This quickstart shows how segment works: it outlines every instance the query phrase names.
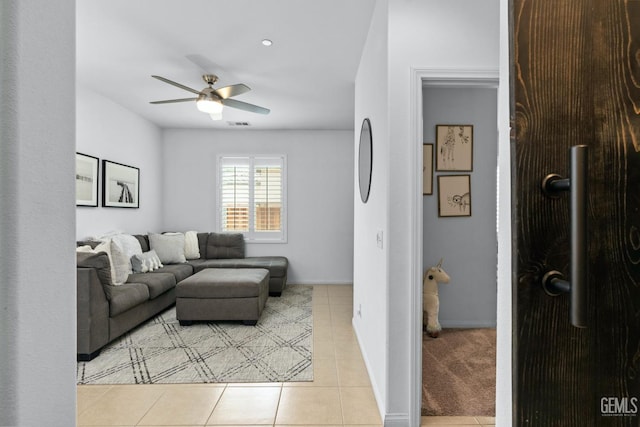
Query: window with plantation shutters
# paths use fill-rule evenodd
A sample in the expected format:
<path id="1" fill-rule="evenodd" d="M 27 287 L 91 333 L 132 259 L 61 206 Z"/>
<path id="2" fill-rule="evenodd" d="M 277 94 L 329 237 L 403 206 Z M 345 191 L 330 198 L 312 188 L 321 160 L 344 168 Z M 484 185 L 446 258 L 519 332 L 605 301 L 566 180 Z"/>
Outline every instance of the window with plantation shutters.
<path id="1" fill-rule="evenodd" d="M 248 157 L 236 156 L 220 156 L 219 161 L 218 222 L 220 232 L 243 232 L 247 241 L 261 242 L 286 242 L 285 219 L 285 157 L 254 156 Z"/>

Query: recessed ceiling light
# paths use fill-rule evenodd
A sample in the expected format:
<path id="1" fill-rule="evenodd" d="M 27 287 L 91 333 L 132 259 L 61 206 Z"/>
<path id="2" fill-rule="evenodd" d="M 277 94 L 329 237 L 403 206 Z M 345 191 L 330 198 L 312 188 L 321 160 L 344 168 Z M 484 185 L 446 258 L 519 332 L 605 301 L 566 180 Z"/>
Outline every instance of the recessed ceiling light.
<path id="1" fill-rule="evenodd" d="M 263 39 L 262 42 L 263 45 L 266 46 L 270 46 L 274 43 L 271 40 L 267 39 Z"/>

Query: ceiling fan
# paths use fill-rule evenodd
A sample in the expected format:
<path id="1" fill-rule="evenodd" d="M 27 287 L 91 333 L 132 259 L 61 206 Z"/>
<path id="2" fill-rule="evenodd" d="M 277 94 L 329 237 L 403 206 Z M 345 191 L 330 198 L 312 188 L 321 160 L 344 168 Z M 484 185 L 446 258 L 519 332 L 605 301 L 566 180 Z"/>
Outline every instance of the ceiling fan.
<path id="1" fill-rule="evenodd" d="M 196 101 L 196 105 L 199 110 L 209 114 L 212 120 L 221 120 L 223 107 L 224 106 L 261 114 L 269 114 L 270 110 L 266 108 L 240 101 L 230 98 L 245 93 L 251 90 L 249 87 L 243 84 L 237 84 L 216 89 L 213 86 L 219 78 L 215 75 L 211 74 L 206 74 L 201 77 L 209 86 L 199 91 L 160 76 L 154 75 L 152 77 L 159 80 L 195 94 L 197 97 L 156 101 L 149 102 L 152 104 L 161 104 L 192 101 Z"/>

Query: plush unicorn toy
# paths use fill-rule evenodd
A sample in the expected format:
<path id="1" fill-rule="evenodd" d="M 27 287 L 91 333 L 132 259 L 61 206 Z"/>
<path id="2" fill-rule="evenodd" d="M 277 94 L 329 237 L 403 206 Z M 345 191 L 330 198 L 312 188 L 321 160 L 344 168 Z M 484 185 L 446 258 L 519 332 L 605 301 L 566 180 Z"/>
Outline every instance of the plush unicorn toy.
<path id="1" fill-rule="evenodd" d="M 423 328 L 431 338 L 437 338 L 442 329 L 438 320 L 439 308 L 438 283 L 449 283 L 450 277 L 442 268 L 443 259 L 441 259 L 437 265 L 426 270 L 423 279 Z"/>

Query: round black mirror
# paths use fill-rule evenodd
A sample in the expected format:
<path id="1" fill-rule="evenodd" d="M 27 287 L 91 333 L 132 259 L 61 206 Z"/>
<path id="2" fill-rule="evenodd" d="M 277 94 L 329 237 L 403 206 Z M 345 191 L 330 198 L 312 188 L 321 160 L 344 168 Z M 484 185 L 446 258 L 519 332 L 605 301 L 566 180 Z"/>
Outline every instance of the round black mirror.
<path id="1" fill-rule="evenodd" d="M 369 119 L 365 118 L 363 121 L 360 134 L 359 147 L 359 159 L 358 163 L 359 181 L 359 188 L 362 201 L 366 203 L 369 197 L 371 183 L 372 169 L 372 138 L 371 125 Z"/>

